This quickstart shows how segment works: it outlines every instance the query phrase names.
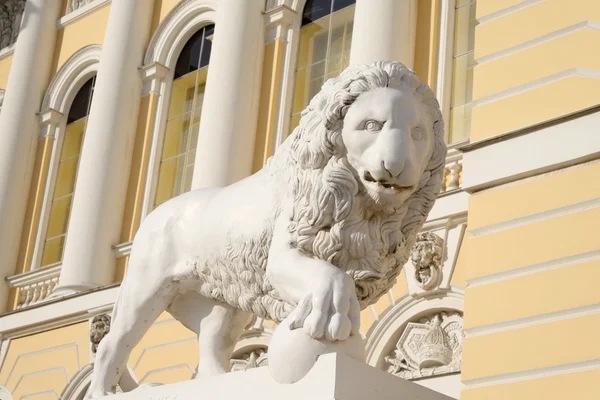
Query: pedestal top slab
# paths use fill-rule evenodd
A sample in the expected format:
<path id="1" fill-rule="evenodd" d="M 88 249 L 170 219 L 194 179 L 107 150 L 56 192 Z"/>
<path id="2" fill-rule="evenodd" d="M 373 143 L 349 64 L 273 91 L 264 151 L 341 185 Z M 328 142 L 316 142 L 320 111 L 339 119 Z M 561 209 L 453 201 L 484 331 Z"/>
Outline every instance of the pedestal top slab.
<path id="1" fill-rule="evenodd" d="M 282 399 L 289 400 L 366 400 L 453 400 L 451 398 L 406 380 L 397 377 L 347 357 L 334 354 L 328 354 L 320 357 L 310 372 L 299 382 L 292 384 L 280 384 L 273 381 L 267 367 L 252 369 L 247 371 L 230 373 L 215 377 L 195 380 L 154 387 L 141 387 L 131 392 L 104 397 L 105 400 L 183 400 L 212 399 L 227 400 L 231 399 L 258 400 Z"/>

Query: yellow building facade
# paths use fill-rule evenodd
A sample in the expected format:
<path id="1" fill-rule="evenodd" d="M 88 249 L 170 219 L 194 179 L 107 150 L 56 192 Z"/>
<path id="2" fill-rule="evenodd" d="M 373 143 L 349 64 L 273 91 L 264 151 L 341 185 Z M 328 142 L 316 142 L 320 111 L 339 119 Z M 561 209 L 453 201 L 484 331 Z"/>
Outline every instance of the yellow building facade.
<path id="1" fill-rule="evenodd" d="M 593 0 L 161 0 L 119 3 L 109 0 L 0 0 L 0 271 L 4 279 L 0 286 L 0 399 L 81 399 L 89 382 L 99 333 L 106 329 L 136 231 L 147 214 L 168 199 L 195 188 L 227 184 L 259 170 L 297 125 L 302 111 L 324 82 L 361 57 L 370 32 L 364 18 L 372 9 L 389 10 L 389 19 L 406 31 L 391 39 L 390 57 L 407 64 L 435 91 L 445 117 L 448 153 L 444 186 L 419 238 L 433 247 L 437 262 L 426 266 L 413 257 L 390 292 L 361 313 L 361 333 L 366 340 L 368 364 L 459 399 L 598 399 L 600 392 L 593 378 L 600 376 L 600 295 L 594 284 L 600 277 L 600 136 L 599 91 L 600 2 Z M 132 352 L 121 389 L 145 383 L 171 383 L 193 378 L 200 356 L 195 335 L 165 312 Z M 237 345 L 231 362 L 234 370 L 266 365 L 273 322 L 254 319 Z M 419 367 L 418 353 L 405 350 L 421 343 L 415 336 L 441 324 L 451 356 L 432 369 Z"/>

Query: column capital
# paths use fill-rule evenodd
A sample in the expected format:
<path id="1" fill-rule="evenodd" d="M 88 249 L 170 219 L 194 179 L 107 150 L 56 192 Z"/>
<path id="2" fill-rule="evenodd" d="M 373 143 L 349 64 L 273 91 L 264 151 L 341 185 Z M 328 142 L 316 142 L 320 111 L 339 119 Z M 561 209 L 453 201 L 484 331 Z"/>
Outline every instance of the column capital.
<path id="1" fill-rule="evenodd" d="M 286 31 L 293 23 L 297 16 L 296 12 L 285 5 L 280 5 L 264 13 L 265 29 L 266 33 L 265 38 L 265 44 L 275 40 L 285 40 L 284 35 Z"/>
<path id="2" fill-rule="evenodd" d="M 164 79 L 169 72 L 170 72 L 169 68 L 157 62 L 153 62 L 140 68 L 140 74 L 143 84 L 142 96 L 145 96 L 151 93 L 159 94 L 160 84 Z"/>

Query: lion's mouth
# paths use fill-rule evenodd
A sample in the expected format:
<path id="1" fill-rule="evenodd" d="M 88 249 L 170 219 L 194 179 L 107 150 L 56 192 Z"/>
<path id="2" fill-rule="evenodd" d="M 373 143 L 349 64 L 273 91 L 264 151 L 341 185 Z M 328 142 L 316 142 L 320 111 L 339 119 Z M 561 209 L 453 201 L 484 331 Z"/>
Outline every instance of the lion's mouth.
<path id="1" fill-rule="evenodd" d="M 370 172 L 366 171 L 363 174 L 363 180 L 373 186 L 378 188 L 389 189 L 399 192 L 410 191 L 414 186 L 403 186 L 396 184 L 390 182 L 385 180 L 377 180 L 372 176 Z"/>

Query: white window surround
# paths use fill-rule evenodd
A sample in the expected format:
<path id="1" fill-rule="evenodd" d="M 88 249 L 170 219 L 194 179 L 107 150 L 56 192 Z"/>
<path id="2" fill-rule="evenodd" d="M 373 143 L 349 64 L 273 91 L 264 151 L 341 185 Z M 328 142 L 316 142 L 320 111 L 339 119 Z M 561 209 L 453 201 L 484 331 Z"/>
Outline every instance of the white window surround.
<path id="1" fill-rule="evenodd" d="M 366 334 L 366 363 L 379 369 L 384 361 L 384 357 L 392 351 L 400 334 L 407 323 L 422 315 L 429 314 L 437 311 L 450 310 L 464 312 L 464 292 L 462 288 L 452 285 L 449 291 L 436 291 L 417 296 L 406 295 L 396 301 L 394 305 L 379 316 Z"/>
<path id="2" fill-rule="evenodd" d="M 66 129 L 68 112 L 76 95 L 84 84 L 92 77 L 96 75 L 100 59 L 101 45 L 89 45 L 76 52 L 60 69 L 50 84 L 42 103 L 41 120 L 42 124 L 40 136 L 48 136 L 54 139 L 39 221 L 37 229 L 32 260 L 29 268 L 30 272 L 40 267 L 52 200 L 58 169 L 64 134 Z"/>
<path id="3" fill-rule="evenodd" d="M 158 99 L 156 115 L 152 132 L 152 137 L 145 186 L 141 211 L 141 220 L 152 211 L 157 188 L 160 163 L 170 101 L 175 67 L 179 56 L 187 41 L 200 29 L 215 22 L 218 1 L 214 0 L 183 0 L 170 12 L 160 24 L 150 42 L 144 60 L 144 69 L 156 64 L 161 65 L 165 70 L 164 77 L 156 77 L 161 83 L 148 85 L 157 87 Z"/>
<path id="4" fill-rule="evenodd" d="M 57 27 L 62 28 L 79 20 L 99 9 L 110 4 L 112 0 L 94 0 L 88 4 L 73 11 L 69 11 L 68 13 L 57 20 Z"/>

